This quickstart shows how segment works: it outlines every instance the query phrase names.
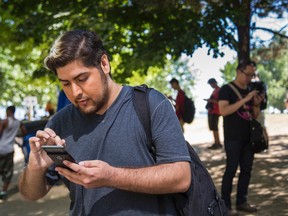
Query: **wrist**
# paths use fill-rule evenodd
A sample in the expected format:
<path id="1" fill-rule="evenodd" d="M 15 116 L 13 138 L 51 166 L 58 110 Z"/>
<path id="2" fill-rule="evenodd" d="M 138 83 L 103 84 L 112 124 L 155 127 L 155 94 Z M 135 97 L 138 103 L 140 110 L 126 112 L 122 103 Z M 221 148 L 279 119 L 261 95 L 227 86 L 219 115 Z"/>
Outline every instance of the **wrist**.
<path id="1" fill-rule="evenodd" d="M 25 167 L 25 170 L 29 172 L 33 172 L 44 173 L 48 170 L 49 166 L 47 167 L 43 167 L 39 166 L 39 164 L 37 163 L 33 163 L 32 160 L 28 162 Z"/>

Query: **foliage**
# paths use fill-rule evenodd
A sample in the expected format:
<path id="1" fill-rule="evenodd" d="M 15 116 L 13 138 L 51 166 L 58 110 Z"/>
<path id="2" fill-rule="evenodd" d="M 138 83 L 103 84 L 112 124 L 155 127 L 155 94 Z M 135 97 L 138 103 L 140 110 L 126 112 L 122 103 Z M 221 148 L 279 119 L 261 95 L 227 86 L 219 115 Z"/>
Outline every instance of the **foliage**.
<path id="1" fill-rule="evenodd" d="M 238 63 L 235 59 L 234 61 L 228 62 L 226 64 L 223 69 L 220 69 L 220 71 L 222 74 L 223 81 L 224 79 L 226 83 L 230 82 L 235 78 L 236 74 L 237 63 Z"/>
<path id="2" fill-rule="evenodd" d="M 270 61 L 263 61 L 263 66 L 262 68 L 258 70 L 260 75 L 261 79 L 262 80 L 267 83 L 268 89 L 268 104 L 278 109 L 279 109 L 282 113 L 285 108 L 285 103 L 284 103 L 288 89 L 288 64 L 287 60 L 288 56 L 288 50 L 287 49 L 281 51 L 281 55 L 278 56 L 280 57 L 273 59 L 268 60 Z"/>
<path id="3" fill-rule="evenodd" d="M 7 92 L 7 97 L 16 102 L 21 100 L 22 96 L 32 92 L 24 85 L 18 84 L 14 86 L 8 80 L 16 77 L 5 74 L 15 70 L 25 74 L 23 80 L 31 85 L 36 86 L 32 77 L 37 79 L 43 87 L 50 83 L 54 83 L 55 78 L 43 66 L 43 60 L 49 51 L 49 47 L 59 34 L 67 30 L 79 28 L 92 30 L 98 32 L 113 58 L 113 76 L 118 83 L 125 83 L 129 77 L 144 77 L 148 72 L 153 74 L 147 76 L 148 82 L 150 76 L 160 78 L 168 61 L 173 64 L 184 54 L 191 56 L 196 49 L 203 46 L 207 46 L 210 54 L 216 57 L 225 55 L 221 51 L 221 46 L 227 46 L 238 51 L 238 59 L 249 56 L 250 48 L 256 45 L 250 45 L 250 38 L 255 31 L 268 29 L 258 26 L 256 22 L 251 23 L 251 17 L 255 16 L 266 17 L 272 13 L 276 18 L 280 18 L 287 9 L 287 1 L 272 0 L 245 0 L 241 1 L 225 0 L 156 0 L 152 1 L 144 0 L 105 0 L 93 1 L 83 0 L 71 1 L 49 0 L 3 0 L 0 4 L 0 46 L 1 54 L 0 59 L 1 63 L 0 72 L 0 93 Z M 20 90 L 20 99 L 12 98 L 13 94 L 9 89 Z M 283 31 L 267 30 L 271 33 L 286 36 Z M 54 94 L 55 85 L 48 90 L 50 95 Z M 157 84 L 163 83 L 163 90 L 167 79 L 163 81 L 158 80 Z M 37 94 L 47 95 L 43 91 L 37 90 Z M 178 74 L 180 81 L 182 75 Z"/>
<path id="4" fill-rule="evenodd" d="M 261 81 L 267 84 L 268 100 L 268 105 L 278 109 L 282 112 L 285 108 L 285 99 L 288 92 L 288 64 L 287 60 L 288 56 L 288 48 L 287 43 L 283 43 L 283 42 L 278 36 L 267 46 L 263 46 L 259 48 L 252 51 L 252 59 L 256 61 L 257 65 L 257 72 Z M 223 75 L 223 79 L 227 82 L 232 81 L 235 75 L 237 65 L 237 61 L 232 62 L 228 62 L 225 66 L 221 71 Z"/>
<path id="5" fill-rule="evenodd" d="M 176 62 L 167 60 L 164 68 L 154 67 L 150 67 L 146 76 L 140 76 L 139 73 L 134 73 L 132 77 L 127 78 L 127 82 L 133 85 L 139 85 L 145 83 L 149 86 L 154 88 L 166 95 L 171 95 L 175 96 L 176 91 L 173 91 L 170 85 L 170 80 L 175 77 L 179 82 L 181 87 L 186 93 L 188 97 L 193 97 L 192 88 L 194 85 L 199 71 L 192 66 L 189 62 L 189 58 L 183 55 L 179 60 L 175 61 Z"/>

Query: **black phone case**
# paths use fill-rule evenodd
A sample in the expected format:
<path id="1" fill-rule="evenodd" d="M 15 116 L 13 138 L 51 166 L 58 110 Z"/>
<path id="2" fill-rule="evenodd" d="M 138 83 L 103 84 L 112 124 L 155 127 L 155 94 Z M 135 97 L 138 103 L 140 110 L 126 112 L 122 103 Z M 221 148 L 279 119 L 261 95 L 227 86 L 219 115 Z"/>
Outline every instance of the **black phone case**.
<path id="1" fill-rule="evenodd" d="M 69 168 L 63 164 L 63 161 L 66 160 L 70 161 L 74 163 L 75 163 L 75 161 L 73 157 L 66 151 L 64 147 L 62 148 L 56 146 L 52 146 L 46 147 L 44 145 L 43 150 L 45 150 L 48 156 L 54 161 L 56 166 L 67 168 Z"/>

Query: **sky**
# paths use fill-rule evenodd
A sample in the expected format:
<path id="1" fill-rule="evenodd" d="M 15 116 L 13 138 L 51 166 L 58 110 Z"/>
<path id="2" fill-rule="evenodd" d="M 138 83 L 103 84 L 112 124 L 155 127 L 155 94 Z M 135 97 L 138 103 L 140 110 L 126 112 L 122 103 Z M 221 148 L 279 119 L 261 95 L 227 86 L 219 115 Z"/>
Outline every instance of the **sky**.
<path id="1" fill-rule="evenodd" d="M 206 111 L 205 106 L 207 102 L 202 99 L 209 98 L 213 90 L 207 83 L 208 79 L 215 78 L 218 82 L 219 87 L 224 83 L 222 77 L 221 79 L 221 74 L 220 69 L 223 69 L 225 64 L 229 61 L 236 59 L 238 53 L 226 47 L 221 50 L 226 54 L 223 58 L 219 57 L 216 59 L 211 56 L 213 55 L 207 56 L 208 49 L 206 48 L 197 49 L 194 53 L 191 59 L 193 65 L 194 63 L 194 68 L 199 70 L 200 74 L 196 81 L 196 85 L 192 94 L 194 97 L 196 108 L 199 111 Z M 253 17 L 252 21 L 257 22 L 257 26 L 260 27 L 270 28 L 276 30 L 278 30 L 286 26 L 284 30 L 287 29 L 288 31 L 288 24 L 287 20 L 288 16 L 288 13 L 284 13 L 282 19 L 273 19 L 267 18 L 261 19 L 257 17 Z M 253 34 L 253 38 L 259 37 L 264 40 L 270 41 L 272 35 L 264 31 L 255 31 Z"/>
<path id="2" fill-rule="evenodd" d="M 199 71 L 199 76 L 197 76 L 196 84 L 193 90 L 192 95 L 194 96 L 194 100 L 197 112 L 200 111 L 206 111 L 205 106 L 207 102 L 202 99 L 209 98 L 213 90 L 210 85 L 207 84 L 208 79 L 213 78 L 217 80 L 219 86 L 221 86 L 224 82 L 221 76 L 220 69 L 223 69 L 225 65 L 228 61 L 231 61 L 236 58 L 237 54 L 236 52 L 228 48 L 224 48 L 222 51 L 225 53 L 224 57 L 213 58 L 212 55 L 207 55 L 208 49 L 206 48 L 203 48 L 196 50 L 192 57 L 190 61 L 194 64 L 193 68 L 198 69 Z"/>

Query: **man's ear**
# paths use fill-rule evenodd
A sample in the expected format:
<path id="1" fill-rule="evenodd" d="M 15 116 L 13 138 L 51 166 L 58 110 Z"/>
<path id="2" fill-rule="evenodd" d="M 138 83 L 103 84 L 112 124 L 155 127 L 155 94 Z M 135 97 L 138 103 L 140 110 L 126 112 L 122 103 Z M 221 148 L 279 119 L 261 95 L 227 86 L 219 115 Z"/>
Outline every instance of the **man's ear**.
<path id="1" fill-rule="evenodd" d="M 108 55 L 103 54 L 105 55 L 102 55 L 101 60 L 101 65 L 100 63 L 102 70 L 103 70 L 105 74 L 109 74 L 110 72 L 110 65 L 109 60 L 107 56 Z"/>

